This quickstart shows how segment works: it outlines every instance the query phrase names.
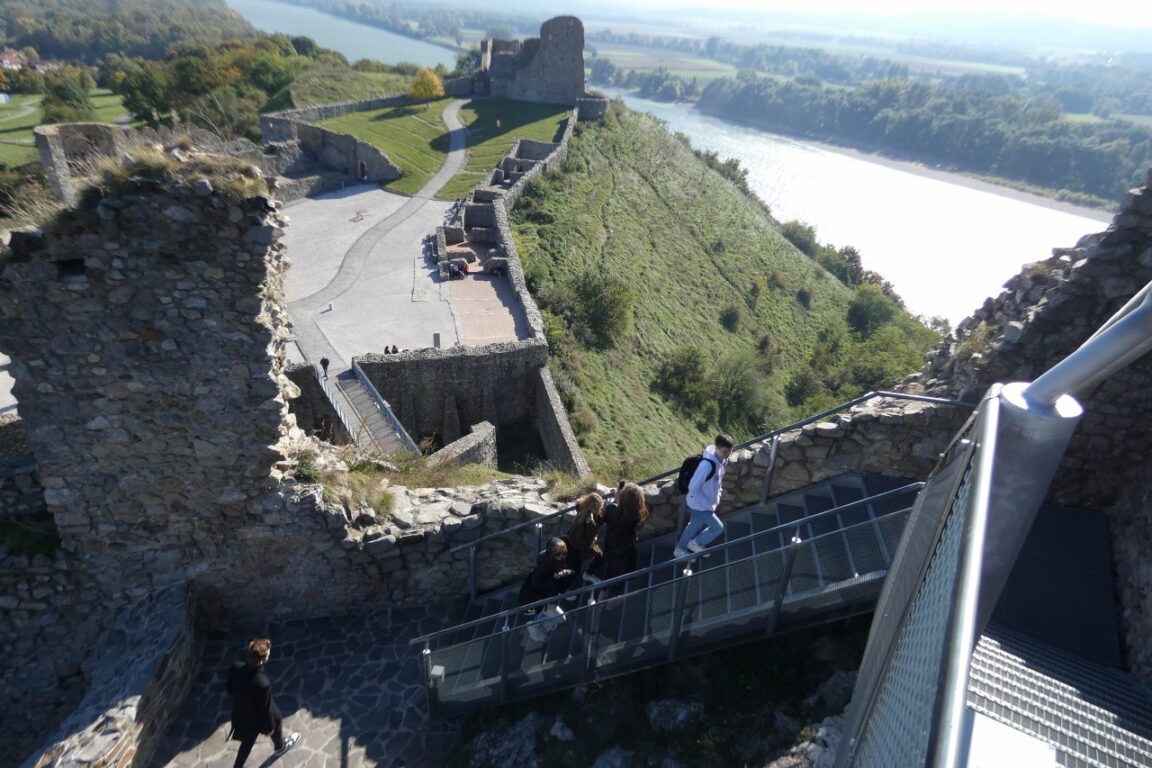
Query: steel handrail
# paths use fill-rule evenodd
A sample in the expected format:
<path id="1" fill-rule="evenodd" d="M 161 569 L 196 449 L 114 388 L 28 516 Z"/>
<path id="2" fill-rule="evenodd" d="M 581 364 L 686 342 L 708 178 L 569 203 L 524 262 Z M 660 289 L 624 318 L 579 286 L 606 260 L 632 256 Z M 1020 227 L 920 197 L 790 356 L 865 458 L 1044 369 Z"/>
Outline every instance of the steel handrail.
<path id="1" fill-rule="evenodd" d="M 321 368 L 315 363 L 311 364 L 315 376 L 331 407 L 350 437 L 355 441 L 356 432 L 327 381 L 325 375 L 321 372 Z"/>
<path id="2" fill-rule="evenodd" d="M 580 595 L 599 590 L 650 574 L 658 569 L 700 558 L 704 554 L 712 555 L 758 538 L 781 533 L 791 529 L 798 529 L 817 520 L 839 514 L 854 508 L 871 504 L 914 491 L 918 493 L 926 483 L 919 481 L 786 523 L 782 523 L 767 529 L 730 540 L 718 546 L 708 548 L 704 553 L 691 553 L 592 584 L 588 584 L 565 592 L 564 597 Z M 557 601 L 558 597 L 551 597 L 449 627 L 411 640 L 410 645 L 427 642 L 442 635 L 460 631 Z M 810 541 L 882 519 L 906 510 L 901 508 L 869 520 L 810 537 Z M 767 554 L 789 546 L 785 544 L 754 556 Z"/>
<path id="3" fill-rule="evenodd" d="M 876 398 L 898 399 L 970 408 L 974 408 L 977 404 L 949 398 L 943 398 L 886 391 L 872 391 L 815 415 L 735 445 L 733 451 L 740 450 L 753 445 L 764 442 L 784 433 L 797 429 Z M 574 504 L 553 513 L 522 522 L 478 538 L 471 542 L 458 545 L 450 549 L 449 554 L 467 549 L 489 540 L 505 536 L 524 528 L 534 525 L 540 525 L 577 509 Z M 671 476 L 680 471 L 678 467 L 637 482 L 638 486 L 644 486 Z M 606 494 L 609 499 L 616 494 L 614 490 Z"/>
<path id="4" fill-rule="evenodd" d="M 368 378 L 359 365 L 355 358 L 353 358 L 351 368 L 357 379 L 369 394 L 381 415 L 385 418 L 405 448 L 414 453 L 420 454 L 419 448 L 395 415 L 387 401 L 382 396 Z"/>

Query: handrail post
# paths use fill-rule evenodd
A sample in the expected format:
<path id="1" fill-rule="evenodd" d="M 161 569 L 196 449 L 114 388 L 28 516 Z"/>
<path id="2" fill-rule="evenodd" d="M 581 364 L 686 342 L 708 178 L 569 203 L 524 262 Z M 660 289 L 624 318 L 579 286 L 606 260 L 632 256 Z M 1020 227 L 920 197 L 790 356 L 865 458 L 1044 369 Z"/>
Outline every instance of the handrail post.
<path id="1" fill-rule="evenodd" d="M 759 502 L 761 506 L 765 505 L 769 496 L 771 484 L 773 478 L 775 465 L 777 457 L 780 438 L 780 434 L 775 434 L 772 438 L 770 448 L 768 465 L 766 469 Z"/>
<path id="2" fill-rule="evenodd" d="M 477 590 L 476 551 L 476 544 L 471 544 L 468 550 L 468 585 L 470 601 L 475 601 Z"/>
<path id="3" fill-rule="evenodd" d="M 784 549 L 784 560 L 781 575 L 773 601 L 773 610 L 769 616 L 766 628 L 766 636 L 772 636 L 775 632 L 779 617 L 782 609 L 782 605 L 791 576 L 798 547 L 802 542 L 798 527 L 796 533 L 792 538 L 791 544 Z"/>
<path id="4" fill-rule="evenodd" d="M 543 549 L 542 528 L 542 523 L 538 522 L 535 524 L 536 540 L 536 553 L 540 553 Z"/>
<path id="5" fill-rule="evenodd" d="M 507 623 L 501 628 L 499 637 L 500 647 L 500 664 L 499 669 L 500 683 L 499 687 L 500 691 L 500 699 L 501 703 L 505 703 L 508 699 L 508 672 L 509 638 L 512 634 L 511 629 Z"/>
<path id="6" fill-rule="evenodd" d="M 674 577 L 672 582 L 673 594 L 673 609 L 669 640 L 668 662 L 675 661 L 678 653 L 684 617 L 684 606 L 686 599 L 686 581 L 692 577 L 693 573 L 690 565 L 686 565 L 680 577 Z"/>
<path id="7" fill-rule="evenodd" d="M 439 708 L 439 693 L 432 670 L 432 661 L 430 645 L 427 640 L 421 654 L 429 713 L 433 717 L 437 716 Z"/>
<path id="8" fill-rule="evenodd" d="M 586 611 L 588 618 L 585 624 L 585 641 L 584 645 L 585 663 L 581 681 L 586 684 L 592 680 L 597 666 L 598 646 L 598 636 L 601 608 L 593 595 L 588 601 Z"/>

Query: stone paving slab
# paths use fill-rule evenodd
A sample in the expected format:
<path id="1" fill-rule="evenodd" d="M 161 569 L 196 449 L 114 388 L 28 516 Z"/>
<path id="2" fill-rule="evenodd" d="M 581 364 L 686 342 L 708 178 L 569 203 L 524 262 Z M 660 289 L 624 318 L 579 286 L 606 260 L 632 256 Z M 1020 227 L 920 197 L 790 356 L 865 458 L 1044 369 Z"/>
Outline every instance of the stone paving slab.
<path id="1" fill-rule="evenodd" d="M 212 633 L 205 642 L 200 669 L 182 710 L 154 756 L 151 766 L 231 768 L 238 743 L 227 741 L 231 701 L 224 688 L 227 669 L 232 661 L 241 659 L 249 638 L 266 635 L 272 639 L 272 656 L 267 668 L 275 698 L 285 718 L 285 732 L 300 731 L 301 743 L 277 760 L 269 739 L 261 737 L 246 765 L 291 768 L 423 768 L 441 765 L 456 741 L 457 727 L 453 721 L 433 721 L 428 717 L 418 651 L 408 647 L 409 639 L 445 626 L 452 612 L 449 606 L 432 606 L 416 609 L 390 609 L 368 614 L 240 627 Z"/>
<path id="2" fill-rule="evenodd" d="M 0 353 L 0 414 L 16 411 L 17 402 L 12 393 L 13 380 L 7 370 L 10 363 L 10 358 Z"/>

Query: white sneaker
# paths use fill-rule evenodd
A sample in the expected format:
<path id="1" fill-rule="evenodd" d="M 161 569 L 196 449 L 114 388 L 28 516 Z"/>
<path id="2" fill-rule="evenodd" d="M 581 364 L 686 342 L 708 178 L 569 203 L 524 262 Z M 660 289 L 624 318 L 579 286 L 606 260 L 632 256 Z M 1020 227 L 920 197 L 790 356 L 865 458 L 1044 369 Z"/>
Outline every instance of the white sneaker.
<path id="1" fill-rule="evenodd" d="M 673 551 L 673 558 L 680 558 L 685 556 L 689 554 L 688 550 L 679 547 L 675 547 Z"/>
<path id="2" fill-rule="evenodd" d="M 282 755 L 288 751 L 299 742 L 301 735 L 297 732 L 293 732 L 285 738 L 283 745 L 280 749 L 275 750 L 274 755 L 278 756 Z"/>
<path id="3" fill-rule="evenodd" d="M 686 545 L 689 552 L 696 553 L 703 551 L 706 547 L 699 545 L 694 539 Z"/>
<path id="4" fill-rule="evenodd" d="M 593 574 L 585 574 L 583 577 L 583 581 L 592 584 L 600 583 L 602 580 L 601 578 Z"/>

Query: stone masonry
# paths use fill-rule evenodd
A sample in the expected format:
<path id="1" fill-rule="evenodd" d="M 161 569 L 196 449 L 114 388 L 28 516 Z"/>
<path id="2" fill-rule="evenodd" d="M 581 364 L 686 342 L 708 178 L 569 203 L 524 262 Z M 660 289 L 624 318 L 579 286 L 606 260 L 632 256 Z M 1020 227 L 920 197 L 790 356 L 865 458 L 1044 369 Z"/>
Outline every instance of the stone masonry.
<path id="1" fill-rule="evenodd" d="M 546 21 L 541 27 L 539 38 L 530 38 L 523 41 L 485 40 L 481 42 L 481 63 L 476 78 L 492 97 L 535 102 L 575 105 L 585 94 L 583 49 L 584 45 L 584 30 L 581 20 L 572 16 L 561 16 Z"/>

